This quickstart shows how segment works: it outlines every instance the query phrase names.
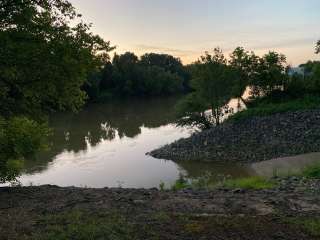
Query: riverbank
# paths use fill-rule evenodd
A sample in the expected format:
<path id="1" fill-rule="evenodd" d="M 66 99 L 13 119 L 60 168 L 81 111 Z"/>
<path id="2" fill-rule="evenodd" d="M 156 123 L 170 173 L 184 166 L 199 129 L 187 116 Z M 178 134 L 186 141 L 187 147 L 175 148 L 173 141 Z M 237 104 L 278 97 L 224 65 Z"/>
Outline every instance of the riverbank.
<path id="1" fill-rule="evenodd" d="M 156 189 L 98 189 L 64 188 L 53 186 L 6 188 L 0 188 L 0 239 L 85 239 L 171 239 L 269 239 L 320 239 L 320 181 L 293 177 L 284 179 L 277 179 L 278 184 L 274 188 L 266 190 L 253 190 L 220 188 L 209 191 L 184 190 L 178 191 L 160 191 Z"/>
<path id="2" fill-rule="evenodd" d="M 198 161 L 215 161 L 224 163 L 231 162 L 244 164 L 256 162 L 295 155 L 320 151 L 320 108 L 313 110 L 308 110 L 274 114 L 270 116 L 248 118 L 236 121 L 228 121 L 219 126 L 193 135 L 189 138 L 179 140 L 171 144 L 167 145 L 148 154 L 156 158 L 167 159 L 177 161 L 193 160 Z"/>

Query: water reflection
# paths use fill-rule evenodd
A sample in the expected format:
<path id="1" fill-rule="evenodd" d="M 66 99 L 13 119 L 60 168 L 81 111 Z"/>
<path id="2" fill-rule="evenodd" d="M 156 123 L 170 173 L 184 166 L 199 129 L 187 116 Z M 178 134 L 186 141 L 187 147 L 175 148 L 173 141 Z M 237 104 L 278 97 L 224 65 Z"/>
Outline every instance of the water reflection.
<path id="1" fill-rule="evenodd" d="M 145 153 L 181 138 L 190 136 L 192 130 L 185 128 L 177 128 L 173 123 L 175 119 L 175 111 L 174 107 L 178 99 L 177 97 L 166 98 L 122 101 L 105 104 L 97 104 L 89 106 L 77 114 L 56 114 L 50 118 L 50 125 L 54 130 L 54 134 L 51 140 L 52 144 L 51 150 L 40 154 L 34 159 L 26 161 L 24 172 L 19 180 L 24 185 L 34 184 L 38 185 L 45 184 L 53 184 L 61 186 L 116 187 L 120 185 L 124 187 L 145 188 L 158 187 L 162 181 L 167 186 L 173 185 L 181 173 L 188 178 L 196 179 L 208 173 L 218 179 L 222 175 L 235 178 L 256 175 L 271 176 L 277 168 L 287 169 L 291 166 L 307 164 L 314 158 L 320 160 L 320 155 L 306 157 L 304 162 L 300 159 L 285 161 L 275 160 L 254 164 L 250 166 L 240 166 L 235 164 L 200 162 L 182 162 L 176 163 L 169 161 L 156 159 L 145 155 Z M 238 101 L 233 101 L 235 105 Z"/>
<path id="2" fill-rule="evenodd" d="M 104 141 L 111 141 L 117 138 L 122 139 L 125 137 L 130 138 L 134 138 L 141 134 L 141 128 L 156 128 L 167 125 L 175 121 L 175 112 L 174 107 L 179 98 L 177 97 L 167 97 L 169 98 L 135 99 L 131 99 L 127 101 L 112 101 L 112 103 L 102 104 L 95 104 L 85 107 L 82 111 L 77 114 L 67 113 L 59 113 L 51 116 L 49 122 L 54 131 L 53 137 L 51 139 L 51 147 L 50 151 L 41 153 L 34 159 L 28 160 L 25 165 L 25 173 L 29 174 L 46 170 L 49 162 L 53 160 L 55 156 L 65 151 L 75 153 L 75 154 L 93 147 Z"/>

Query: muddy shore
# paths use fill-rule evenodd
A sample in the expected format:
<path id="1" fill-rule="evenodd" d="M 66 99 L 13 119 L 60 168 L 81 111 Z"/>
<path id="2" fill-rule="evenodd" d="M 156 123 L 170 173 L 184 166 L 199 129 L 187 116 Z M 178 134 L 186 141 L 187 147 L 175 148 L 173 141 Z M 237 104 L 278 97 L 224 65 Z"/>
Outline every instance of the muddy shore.
<path id="1" fill-rule="evenodd" d="M 219 189 L 208 191 L 193 190 L 171 191 L 160 191 L 156 189 L 100 189 L 62 188 L 55 186 L 24 187 L 12 188 L 0 188 L 0 239 L 124 239 L 286 239 L 320 239 L 320 235 L 308 227 L 307 223 L 320 222 L 320 180 L 303 180 L 295 178 L 285 180 L 279 180 L 279 184 L 276 188 L 267 190 Z M 83 231 L 94 238 L 82 237 Z"/>

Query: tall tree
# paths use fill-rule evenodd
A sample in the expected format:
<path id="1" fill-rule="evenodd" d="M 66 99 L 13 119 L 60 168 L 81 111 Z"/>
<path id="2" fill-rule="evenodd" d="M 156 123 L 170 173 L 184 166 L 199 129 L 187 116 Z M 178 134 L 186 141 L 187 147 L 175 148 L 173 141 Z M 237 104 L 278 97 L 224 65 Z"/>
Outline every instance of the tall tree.
<path id="1" fill-rule="evenodd" d="M 108 58 L 108 52 L 113 49 L 108 42 L 90 32 L 90 25 L 83 23 L 71 3 L 65 0 L 3 0 L 0 4 L 0 84 L 3 91 L 0 96 L 0 114 L 5 115 L 9 113 L 14 114 L 30 113 L 31 110 L 71 109 L 76 110 L 84 103 L 85 95 L 81 88 L 90 73 L 101 67 Z"/>
<path id="2" fill-rule="evenodd" d="M 251 94 L 254 96 L 268 95 L 273 91 L 277 89 L 281 89 L 285 88 L 286 83 L 287 79 L 286 68 L 287 70 L 286 63 L 286 59 L 285 55 L 272 51 L 266 54 L 261 58 L 259 59 L 253 76 L 250 85 L 252 90 Z"/>
<path id="3" fill-rule="evenodd" d="M 90 29 L 91 25 L 81 21 L 81 17 L 68 0 L 0 0 L 0 7 L 0 134 L 0 182 L 14 179 L 18 173 L 19 165 L 24 158 L 29 157 L 38 150 L 44 147 L 46 138 L 50 132 L 45 124 L 39 123 L 39 115 L 44 115 L 50 111 L 57 110 L 78 110 L 83 104 L 86 98 L 85 92 L 81 88 L 85 82 L 88 75 L 98 71 L 109 58 L 108 52 L 114 48 L 97 35 L 91 34 Z"/>
<path id="4" fill-rule="evenodd" d="M 194 92 L 191 94 L 178 106 L 181 116 L 184 116 L 179 123 L 182 125 L 198 125 L 203 128 L 207 128 L 221 123 L 221 118 L 224 114 L 224 107 L 226 106 L 232 95 L 232 90 L 234 82 L 233 72 L 231 67 L 227 65 L 227 61 L 220 48 L 215 48 L 213 56 L 208 53 L 203 56 L 195 64 L 191 82 Z M 205 113 L 207 109 L 211 110 L 211 114 L 207 114 Z"/>
<path id="5" fill-rule="evenodd" d="M 237 47 L 231 54 L 230 56 L 229 65 L 233 68 L 236 73 L 235 78 L 234 92 L 234 96 L 240 99 L 244 102 L 246 101 L 242 98 L 242 97 L 247 87 L 250 83 L 252 78 L 254 75 L 258 61 L 259 58 L 252 52 L 250 53 L 247 51 L 242 47 Z"/>

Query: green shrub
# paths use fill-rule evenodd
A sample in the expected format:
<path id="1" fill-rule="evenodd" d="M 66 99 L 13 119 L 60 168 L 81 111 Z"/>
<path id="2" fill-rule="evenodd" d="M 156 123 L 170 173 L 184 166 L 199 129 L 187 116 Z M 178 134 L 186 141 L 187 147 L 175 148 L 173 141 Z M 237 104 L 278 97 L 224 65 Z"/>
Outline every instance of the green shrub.
<path id="1" fill-rule="evenodd" d="M 40 124 L 36 122 L 25 117 L 16 117 L 6 120 L 0 117 L 0 182 L 13 181 L 18 176 L 20 171 L 22 168 L 24 159 L 32 156 L 40 150 L 48 148 L 47 138 L 50 134 L 50 131 L 46 124 Z"/>
<path id="2" fill-rule="evenodd" d="M 320 177 L 320 164 L 315 164 L 317 165 L 311 165 L 307 167 L 302 171 L 302 175 L 305 177 L 310 178 L 319 179 Z"/>

